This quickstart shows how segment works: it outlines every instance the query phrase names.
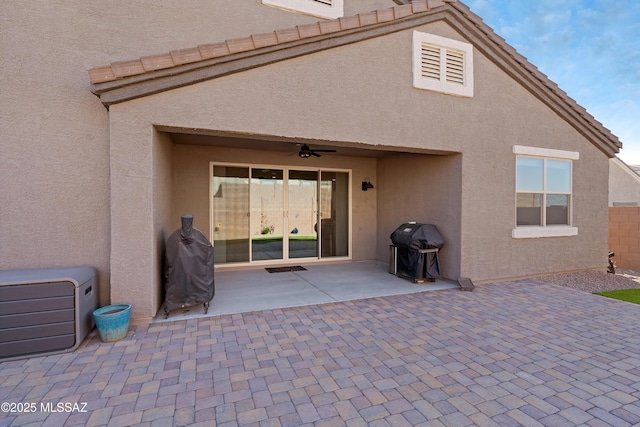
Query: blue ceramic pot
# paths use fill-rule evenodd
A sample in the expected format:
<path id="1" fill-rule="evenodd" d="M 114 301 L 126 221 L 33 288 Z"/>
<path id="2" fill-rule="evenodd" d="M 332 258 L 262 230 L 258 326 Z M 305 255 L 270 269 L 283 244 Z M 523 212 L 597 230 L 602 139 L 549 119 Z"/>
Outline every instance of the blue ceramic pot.
<path id="1" fill-rule="evenodd" d="M 96 310 L 93 313 L 94 320 L 100 337 L 103 342 L 110 342 L 117 341 L 123 338 L 127 335 L 130 318 L 131 304 L 119 304 L 102 307 Z"/>

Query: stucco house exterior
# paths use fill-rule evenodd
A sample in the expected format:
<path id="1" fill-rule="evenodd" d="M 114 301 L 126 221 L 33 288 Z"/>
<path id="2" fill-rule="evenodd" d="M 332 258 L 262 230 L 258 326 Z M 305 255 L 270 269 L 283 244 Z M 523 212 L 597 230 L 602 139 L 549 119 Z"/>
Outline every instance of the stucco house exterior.
<path id="1" fill-rule="evenodd" d="M 638 173 L 640 166 L 629 165 L 617 157 L 610 159 L 609 192 L 609 206 L 640 206 L 640 176 Z"/>
<path id="2" fill-rule="evenodd" d="M 435 223 L 447 242 L 439 254 L 444 278 L 468 277 L 476 282 L 606 266 L 609 161 L 622 146 L 616 137 L 503 40 L 460 0 L 218 0 L 66 2 L 6 2 L 0 3 L 3 95 L 0 99 L 0 176 L 2 181 L 0 269 L 92 265 L 100 271 L 100 303 L 132 303 L 134 318 L 153 318 L 162 303 L 163 246 L 185 212 L 194 215 L 194 223 L 215 245 L 216 269 L 388 259 L 390 233 L 404 221 Z M 298 155 L 305 143 L 312 150 L 336 150 L 307 156 Z M 363 181 L 374 185 L 364 192 Z"/>

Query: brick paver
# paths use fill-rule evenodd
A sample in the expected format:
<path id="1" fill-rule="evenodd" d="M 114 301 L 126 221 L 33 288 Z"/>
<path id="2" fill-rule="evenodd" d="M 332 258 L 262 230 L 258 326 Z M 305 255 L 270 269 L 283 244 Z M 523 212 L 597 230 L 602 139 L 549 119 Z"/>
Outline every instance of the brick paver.
<path id="1" fill-rule="evenodd" d="M 172 322 L 133 327 L 126 338 L 115 343 L 101 343 L 95 333 L 73 353 L 0 363 L 0 401 L 9 403 L 15 411 L 0 411 L 0 426 L 43 425 L 69 426 L 190 425 L 329 426 L 504 425 L 634 425 L 640 422 L 640 306 L 530 280 L 523 280 L 477 286 L 473 293 L 448 290 Z M 26 412 L 23 405 L 35 403 L 35 412 Z M 59 402 L 63 410 L 53 410 Z"/>

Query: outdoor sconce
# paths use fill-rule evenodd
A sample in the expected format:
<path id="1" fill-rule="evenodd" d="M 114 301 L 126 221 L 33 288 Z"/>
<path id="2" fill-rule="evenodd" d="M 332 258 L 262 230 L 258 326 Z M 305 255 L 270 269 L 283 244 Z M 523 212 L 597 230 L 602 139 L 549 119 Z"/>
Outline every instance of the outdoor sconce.
<path id="1" fill-rule="evenodd" d="M 372 183 L 370 181 L 369 177 L 366 177 L 364 181 L 362 183 L 362 191 L 366 191 L 369 189 L 373 189 L 374 187 Z"/>

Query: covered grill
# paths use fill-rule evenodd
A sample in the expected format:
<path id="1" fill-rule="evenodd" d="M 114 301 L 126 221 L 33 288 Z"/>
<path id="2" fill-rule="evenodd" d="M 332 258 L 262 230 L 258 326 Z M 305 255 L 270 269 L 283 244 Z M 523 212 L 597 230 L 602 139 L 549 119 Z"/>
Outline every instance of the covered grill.
<path id="1" fill-rule="evenodd" d="M 204 303 L 204 312 L 207 313 L 209 305 L 215 294 L 213 246 L 203 233 L 193 226 L 193 216 L 186 214 L 181 217 L 182 225 L 181 229 L 177 230 L 169 237 L 166 247 L 165 282 L 165 296 L 164 309 L 166 318 L 171 310 Z"/>
<path id="2" fill-rule="evenodd" d="M 411 222 L 400 225 L 390 236 L 393 244 L 391 248 L 390 273 L 418 282 L 429 280 L 433 281 L 441 277 L 438 257 L 439 249 L 444 246 L 444 240 L 435 225 Z"/>

